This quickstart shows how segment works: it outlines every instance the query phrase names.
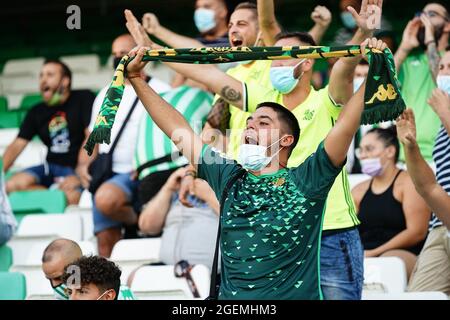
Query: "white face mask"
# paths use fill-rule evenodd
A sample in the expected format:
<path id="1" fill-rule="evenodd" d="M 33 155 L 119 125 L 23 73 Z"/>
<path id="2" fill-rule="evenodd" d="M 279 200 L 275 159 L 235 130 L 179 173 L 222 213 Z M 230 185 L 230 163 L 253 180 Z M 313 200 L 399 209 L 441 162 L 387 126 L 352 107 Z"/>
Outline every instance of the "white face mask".
<path id="1" fill-rule="evenodd" d="M 69 298 L 69 297 L 66 292 L 67 287 L 66 286 L 63 282 L 59 285 L 54 287 L 52 286 L 54 292 L 54 296 L 56 300 L 68 300 Z"/>
<path id="2" fill-rule="evenodd" d="M 273 143 L 268 147 L 259 145 L 251 144 L 241 144 L 238 156 L 238 161 L 242 166 L 244 168 L 250 171 L 259 171 L 266 167 L 272 160 L 281 150 L 283 147 L 279 148 L 279 149 L 275 154 L 271 156 L 267 156 L 266 152 L 270 147 L 279 142 L 279 141 L 284 138 L 280 138 L 280 139 Z"/>
<path id="3" fill-rule="evenodd" d="M 450 75 L 438 75 L 437 78 L 437 84 L 438 88 L 450 95 Z"/>

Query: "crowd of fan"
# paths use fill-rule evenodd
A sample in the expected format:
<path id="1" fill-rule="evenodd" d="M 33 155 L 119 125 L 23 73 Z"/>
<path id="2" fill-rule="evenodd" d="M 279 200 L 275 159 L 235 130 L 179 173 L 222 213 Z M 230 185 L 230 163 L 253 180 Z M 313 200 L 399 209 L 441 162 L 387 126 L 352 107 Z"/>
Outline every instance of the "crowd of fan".
<path id="1" fill-rule="evenodd" d="M 152 35 L 173 48 L 192 48 L 208 46 L 268 46 L 361 44 L 368 38 L 376 37 L 389 47 L 394 54 L 403 97 L 409 109 L 396 121 L 359 127 L 348 152 L 346 168 L 340 171 L 328 195 L 320 244 L 320 284 L 325 299 L 361 299 L 364 257 L 397 256 L 405 262 L 410 291 L 441 291 L 450 296 L 450 55 L 449 47 L 450 17 L 446 5 L 430 2 L 406 26 L 399 46 L 389 21 L 382 17 L 380 29 L 368 27 L 368 5 L 382 7 L 382 0 L 340 0 L 342 29 L 338 29 L 331 44 L 321 42 L 332 20 L 337 18 L 325 7 L 318 5 L 310 15 L 314 26 L 307 32 L 284 32 L 276 19 L 273 0 L 258 0 L 257 4 L 242 2 L 231 13 L 224 0 L 196 0 L 194 22 L 201 35 L 194 39 L 177 34 L 161 25 L 155 13 L 145 13 L 140 23 L 129 10 L 125 12 L 129 34 L 120 35 L 112 42 L 111 51 L 116 68 L 122 57 L 137 46 L 158 48 L 147 35 Z M 71 70 L 59 60 L 47 60 L 42 67 L 39 82 L 43 101 L 29 111 L 21 126 L 17 137 L 8 147 L 3 156 L 4 172 L 8 171 L 33 137 L 38 136 L 48 148 L 46 163 L 14 174 L 8 181 L 2 183 L 3 194 L 0 205 L 0 243 L 5 243 L 12 237 L 16 223 L 7 202 L 6 193 L 56 186 L 66 194 L 68 204 L 76 205 L 85 188 L 92 193 L 94 232 L 97 239 L 99 256 L 83 257 L 79 246 L 73 241 L 62 239 L 52 242 L 43 254 L 43 270 L 57 296 L 64 299 L 134 299 L 128 288 L 120 285 L 120 270 L 108 259 L 115 244 L 122 238 L 162 236 L 160 262 L 171 266 L 181 260 L 212 267 L 220 208 L 216 193 L 189 162 L 146 112 L 145 106 L 128 79 L 112 132 L 111 145 L 99 145 L 90 158 L 82 147 L 93 128 L 107 89 L 101 90 L 96 97 L 89 91 L 71 91 Z M 358 58 L 327 59 L 328 72 L 314 72 L 312 59 L 277 61 L 250 61 L 212 66 L 167 64 L 177 72 L 172 83 L 168 84 L 141 71 L 138 76 L 184 117 L 204 139 L 234 159 L 239 160 L 238 153 L 247 119 L 262 98 L 287 106 L 300 121 L 300 146 L 293 150 L 288 167 L 298 166 L 312 154 L 331 129 L 330 119 L 336 120 L 342 108 L 363 83 L 369 71 L 368 62 Z M 80 269 L 82 287 L 66 287 L 72 265 Z M 275 68 L 287 68 L 293 75 L 289 85 L 276 83 Z M 362 172 L 370 177 L 349 190 L 347 176 Z M 113 174 L 101 181 L 95 173 L 110 158 Z M 210 129 L 224 134 L 209 137 Z M 322 129 L 315 131 L 304 129 L 309 125 Z M 248 100 L 243 107 L 242 95 Z"/>

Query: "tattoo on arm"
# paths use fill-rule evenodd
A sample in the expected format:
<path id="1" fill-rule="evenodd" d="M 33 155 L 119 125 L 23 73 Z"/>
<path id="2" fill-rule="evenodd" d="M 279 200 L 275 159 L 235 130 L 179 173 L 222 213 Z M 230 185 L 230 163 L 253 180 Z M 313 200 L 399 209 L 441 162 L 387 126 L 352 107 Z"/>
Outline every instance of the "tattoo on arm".
<path id="1" fill-rule="evenodd" d="M 220 94 L 224 99 L 231 103 L 235 103 L 241 101 L 242 97 L 242 94 L 238 91 L 228 86 L 226 86 L 222 88 Z"/>
<path id="2" fill-rule="evenodd" d="M 427 50 L 427 54 L 429 62 L 429 66 L 433 76 L 434 81 L 436 81 L 437 75 L 439 71 L 439 63 L 441 58 L 440 57 L 439 52 L 438 54 L 436 43 L 433 42 L 428 45 Z"/>

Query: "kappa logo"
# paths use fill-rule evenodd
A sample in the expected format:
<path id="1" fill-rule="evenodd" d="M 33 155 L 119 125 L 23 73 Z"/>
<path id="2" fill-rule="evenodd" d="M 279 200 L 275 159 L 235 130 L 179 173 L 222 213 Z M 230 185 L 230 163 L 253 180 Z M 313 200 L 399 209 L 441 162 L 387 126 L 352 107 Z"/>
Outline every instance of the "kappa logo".
<path id="1" fill-rule="evenodd" d="M 387 100 L 392 100 L 396 99 L 397 95 L 397 91 L 396 93 L 394 86 L 392 84 L 388 84 L 386 90 L 383 84 L 378 87 L 378 90 L 373 96 L 366 104 L 373 104 L 376 98 L 377 99 L 383 102 Z"/>

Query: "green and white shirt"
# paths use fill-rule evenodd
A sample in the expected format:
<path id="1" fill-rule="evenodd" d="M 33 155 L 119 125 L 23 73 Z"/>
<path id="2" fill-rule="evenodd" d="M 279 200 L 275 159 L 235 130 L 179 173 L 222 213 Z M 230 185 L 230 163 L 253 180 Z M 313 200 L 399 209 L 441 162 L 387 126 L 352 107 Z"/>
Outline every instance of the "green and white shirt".
<path id="1" fill-rule="evenodd" d="M 212 98 L 211 94 L 200 89 L 187 86 L 182 86 L 166 92 L 162 93 L 161 97 L 181 113 L 191 126 L 196 133 L 200 134 L 206 121 L 206 118 L 211 108 Z M 134 169 L 149 161 L 163 157 L 177 151 L 178 150 L 171 140 L 166 136 L 147 114 L 140 122 L 138 135 L 134 160 Z M 141 179 L 152 173 L 176 168 L 188 164 L 188 159 L 181 157 L 176 160 L 160 164 L 143 170 L 138 178 Z"/>
<path id="2" fill-rule="evenodd" d="M 320 240 L 326 199 L 335 179 L 341 171 L 342 167 L 336 168 L 329 159 L 322 142 L 315 152 L 298 167 L 279 170 L 276 174 L 256 176 L 248 172 L 231 187 L 226 198 L 221 219 L 221 235 L 222 269 L 219 299 L 322 299 L 319 277 Z M 205 146 L 198 167 L 199 176 L 207 181 L 215 192 L 219 200 L 229 179 L 242 169 L 235 161 L 225 158 L 213 149 Z"/>

